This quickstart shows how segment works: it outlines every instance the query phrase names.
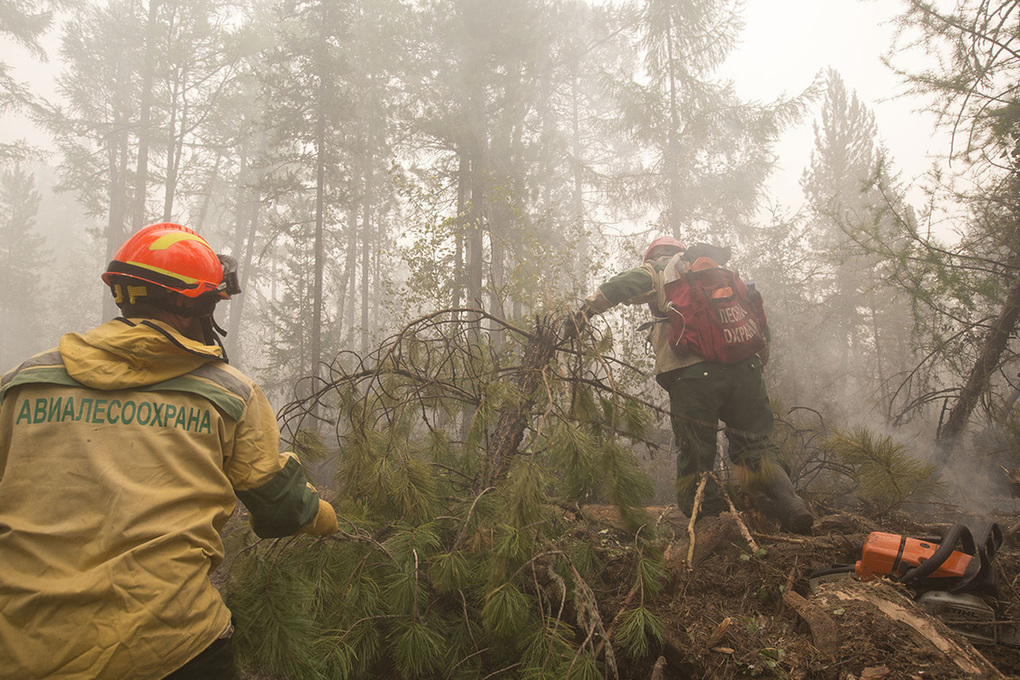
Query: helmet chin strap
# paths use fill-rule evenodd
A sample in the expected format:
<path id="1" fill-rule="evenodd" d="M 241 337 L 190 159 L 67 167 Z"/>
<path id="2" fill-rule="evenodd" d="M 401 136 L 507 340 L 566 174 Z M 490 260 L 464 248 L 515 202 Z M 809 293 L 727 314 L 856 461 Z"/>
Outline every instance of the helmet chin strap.
<path id="1" fill-rule="evenodd" d="M 227 351 L 220 338 L 227 336 L 227 331 L 219 326 L 211 314 L 199 318 L 203 333 L 203 340 L 206 345 L 218 345 L 222 352 L 223 359 L 227 364 L 229 362 Z"/>

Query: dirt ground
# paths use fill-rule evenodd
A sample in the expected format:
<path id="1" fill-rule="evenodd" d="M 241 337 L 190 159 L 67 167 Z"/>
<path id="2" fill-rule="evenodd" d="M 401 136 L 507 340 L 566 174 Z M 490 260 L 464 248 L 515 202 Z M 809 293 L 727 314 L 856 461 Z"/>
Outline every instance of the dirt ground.
<path id="1" fill-rule="evenodd" d="M 733 515 L 701 519 L 695 526 L 695 548 L 690 550 L 688 519 L 674 509 L 650 507 L 668 570 L 667 585 L 650 606 L 665 624 L 665 644 L 640 663 L 620 657 L 616 661 L 620 680 L 667 680 L 757 678 L 801 680 L 946 680 L 962 678 L 1020 678 L 1020 646 L 974 644 L 922 610 L 905 587 L 884 581 L 864 583 L 846 577 L 811 588 L 810 577 L 814 571 L 858 561 L 867 534 L 876 531 L 919 537 L 943 535 L 952 524 L 996 521 L 1002 529 L 1003 541 L 993 560 L 1000 578 L 1000 594 L 993 602 L 997 621 L 1017 626 L 1020 641 L 1020 515 L 923 515 L 896 514 L 870 520 L 853 514 L 821 511 L 810 536 L 783 534 L 760 517 L 740 515 L 758 550 L 752 549 Z M 578 516 L 569 518 L 572 530 L 586 535 L 606 566 L 595 594 L 611 636 L 615 616 L 629 603 L 627 596 L 634 581 L 633 536 L 621 527 L 612 506 L 585 506 Z"/>
<path id="2" fill-rule="evenodd" d="M 918 537 L 943 535 L 951 524 L 997 521 L 1005 538 L 994 559 L 1001 581 L 1000 595 L 994 603 L 996 620 L 1020 623 L 1020 595 L 1016 587 L 1020 572 L 1020 519 L 1010 516 L 926 516 L 924 523 L 903 513 L 871 521 L 849 514 L 836 513 L 820 516 L 810 537 L 782 534 L 752 516 L 747 527 L 759 549 L 752 550 L 732 515 L 701 519 L 695 526 L 695 550 L 689 551 L 688 520 L 681 515 L 650 508 L 670 545 L 665 554 L 670 572 L 668 587 L 652 607 L 665 623 L 667 643 L 656 663 L 621 664 L 620 677 L 659 680 L 698 678 L 779 678 L 836 680 L 925 679 L 1020 677 L 1020 648 L 1001 645 L 975 645 L 920 608 L 905 587 L 884 581 L 864 583 L 846 577 L 811 588 L 809 576 L 816 570 L 857 561 L 867 535 L 874 530 Z M 583 510 L 590 527 L 615 525 L 612 508 L 591 505 Z M 628 538 L 596 529 L 606 554 L 611 556 L 613 544 Z M 602 617 L 613 618 L 611 604 Z M 605 579 L 606 588 L 613 588 L 613 578 Z"/>

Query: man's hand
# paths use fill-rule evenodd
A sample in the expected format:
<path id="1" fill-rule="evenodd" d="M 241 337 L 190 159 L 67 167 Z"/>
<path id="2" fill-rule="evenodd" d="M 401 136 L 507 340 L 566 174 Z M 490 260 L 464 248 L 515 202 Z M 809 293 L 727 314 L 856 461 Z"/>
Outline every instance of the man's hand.
<path id="1" fill-rule="evenodd" d="M 560 331 L 560 336 L 565 340 L 575 339 L 587 326 L 590 313 L 589 307 L 585 304 L 579 308 L 567 314 L 563 319 Z"/>
<path id="2" fill-rule="evenodd" d="M 588 322 L 591 317 L 605 312 L 615 305 L 605 295 L 600 289 L 584 300 L 580 307 L 566 316 L 561 323 L 560 335 L 565 341 L 576 337 L 588 326 Z"/>
<path id="3" fill-rule="evenodd" d="M 321 536 L 338 532 L 338 522 L 335 511 L 330 503 L 320 498 L 318 511 L 316 516 L 311 522 L 300 529 L 299 533 L 308 534 L 314 536 Z"/>

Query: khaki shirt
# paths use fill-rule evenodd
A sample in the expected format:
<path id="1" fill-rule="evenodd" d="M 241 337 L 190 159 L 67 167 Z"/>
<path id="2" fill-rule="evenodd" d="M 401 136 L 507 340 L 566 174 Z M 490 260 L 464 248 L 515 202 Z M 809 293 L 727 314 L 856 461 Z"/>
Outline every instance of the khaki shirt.
<path id="1" fill-rule="evenodd" d="M 681 253 L 671 257 L 645 262 L 641 266 L 615 276 L 601 285 L 596 293 L 586 299 L 586 304 L 594 313 L 601 313 L 618 304 L 647 304 L 653 317 L 653 322 L 648 334 L 648 340 L 652 346 L 655 358 L 655 372 L 658 376 L 704 361 L 701 357 L 690 353 L 680 354 L 670 346 L 668 340 L 668 322 L 662 310 L 666 308 L 667 301 L 664 289 L 666 284 L 678 278 L 687 266 L 681 259 Z"/>

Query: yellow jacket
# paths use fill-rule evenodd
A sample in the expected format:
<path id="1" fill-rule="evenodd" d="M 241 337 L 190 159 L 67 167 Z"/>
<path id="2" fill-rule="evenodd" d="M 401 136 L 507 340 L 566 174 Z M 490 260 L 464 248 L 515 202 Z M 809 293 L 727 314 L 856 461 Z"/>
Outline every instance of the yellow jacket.
<path id="1" fill-rule="evenodd" d="M 240 498 L 251 512 L 256 533 L 264 537 L 336 531 L 333 509 L 308 484 L 294 455 L 279 453 L 279 430 L 269 401 L 252 381 L 220 359 L 220 349 L 195 342 L 157 321 L 116 319 L 83 334 L 64 334 L 57 349 L 39 354 L 0 378 L 0 678 L 107 678 L 160 679 L 179 668 L 219 637 L 229 624 L 230 614 L 208 577 L 225 555 L 219 532 Z"/>

